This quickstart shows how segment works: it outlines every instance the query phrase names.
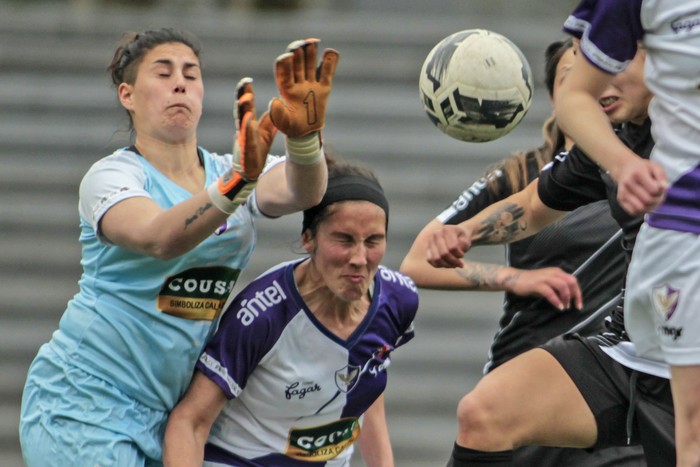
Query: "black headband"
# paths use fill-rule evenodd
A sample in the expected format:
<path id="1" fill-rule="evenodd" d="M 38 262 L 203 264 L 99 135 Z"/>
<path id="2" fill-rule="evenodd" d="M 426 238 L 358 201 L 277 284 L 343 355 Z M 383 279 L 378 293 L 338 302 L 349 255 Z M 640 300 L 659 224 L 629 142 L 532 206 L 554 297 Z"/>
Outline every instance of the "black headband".
<path id="1" fill-rule="evenodd" d="M 376 182 L 363 176 L 355 175 L 345 175 L 329 179 L 326 191 L 320 203 L 313 207 L 308 209 L 303 212 L 303 219 L 302 232 L 309 228 L 318 214 L 326 207 L 331 204 L 342 201 L 353 200 L 359 200 L 371 202 L 383 209 L 386 215 L 388 226 L 389 208 L 388 202 L 380 185 Z"/>

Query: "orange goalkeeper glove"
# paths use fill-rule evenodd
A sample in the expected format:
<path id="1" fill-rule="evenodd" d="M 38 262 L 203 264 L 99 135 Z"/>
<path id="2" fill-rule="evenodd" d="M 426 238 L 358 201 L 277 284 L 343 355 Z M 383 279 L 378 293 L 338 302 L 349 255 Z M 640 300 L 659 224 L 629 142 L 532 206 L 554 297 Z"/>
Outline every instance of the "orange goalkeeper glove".
<path id="1" fill-rule="evenodd" d="M 243 78 L 238 83 L 236 89 L 237 98 L 233 110 L 233 114 L 237 132 L 234 140 L 233 153 L 233 168 L 226 173 L 214 184 L 209 187 L 209 194 L 217 208 L 226 213 L 230 214 L 240 205 L 244 203 L 256 185 L 258 178 L 264 167 L 271 146 L 278 129 L 273 125 L 268 112 L 264 113 L 258 122 L 255 114 L 253 82 L 252 78 Z"/>
<path id="2" fill-rule="evenodd" d="M 291 159 L 298 163 L 305 164 L 314 163 L 322 157 L 320 149 L 320 131 L 324 128 L 327 103 L 332 87 L 332 82 L 340 55 L 335 49 L 325 49 L 320 63 L 317 67 L 318 39 L 307 39 L 291 42 L 287 48 L 287 52 L 276 58 L 275 73 L 276 81 L 281 98 L 273 98 L 270 102 L 269 111 L 273 124 L 287 136 L 287 149 Z"/>

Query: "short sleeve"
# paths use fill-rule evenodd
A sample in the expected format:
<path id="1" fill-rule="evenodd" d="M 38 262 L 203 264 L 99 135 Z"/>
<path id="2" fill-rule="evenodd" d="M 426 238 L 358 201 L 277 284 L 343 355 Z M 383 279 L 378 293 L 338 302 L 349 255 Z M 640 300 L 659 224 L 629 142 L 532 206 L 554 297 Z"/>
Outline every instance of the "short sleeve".
<path id="1" fill-rule="evenodd" d="M 97 162 L 91 167 L 81 181 L 79 193 L 79 211 L 82 218 L 89 223 L 98 234 L 99 222 L 105 213 L 114 205 L 126 199 L 133 197 L 152 197 L 145 188 L 146 176 L 141 164 L 133 153 L 126 151 L 120 151 Z"/>
<path id="2" fill-rule="evenodd" d="M 637 41 L 642 39 L 645 33 L 641 23 L 640 14 L 642 0 L 582 0 L 567 19 L 563 27 L 564 31 L 580 39 L 580 48 L 586 58 L 595 66 L 608 73 L 618 73 L 624 70 L 635 55 L 637 48 Z"/>
<path id="3" fill-rule="evenodd" d="M 541 170 L 538 186 L 538 196 L 543 203 L 552 209 L 563 211 L 571 211 L 577 208 L 593 202 L 608 199 L 606 186 L 601 176 L 599 167 L 575 146 L 571 151 L 559 154 Z"/>

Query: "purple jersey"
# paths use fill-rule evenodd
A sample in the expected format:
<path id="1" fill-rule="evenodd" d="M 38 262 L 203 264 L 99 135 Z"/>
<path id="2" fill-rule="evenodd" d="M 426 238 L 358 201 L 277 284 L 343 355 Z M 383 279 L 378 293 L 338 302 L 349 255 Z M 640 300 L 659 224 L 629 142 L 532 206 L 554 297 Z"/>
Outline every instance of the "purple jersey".
<path id="1" fill-rule="evenodd" d="M 391 351 L 413 338 L 413 322 L 418 306 L 417 288 L 407 276 L 380 266 L 374 281 L 371 304 L 364 319 L 348 339 L 344 340 L 327 330 L 308 309 L 296 287 L 293 272 L 299 261 L 280 264 L 256 279 L 233 299 L 222 316 L 218 329 L 197 364 L 197 368 L 220 386 L 229 400 L 212 428 L 205 456 L 208 461 L 255 466 L 295 466 L 308 464 L 334 466 L 346 465 L 352 453 L 352 445 L 359 435 L 363 414 L 385 390 Z"/>

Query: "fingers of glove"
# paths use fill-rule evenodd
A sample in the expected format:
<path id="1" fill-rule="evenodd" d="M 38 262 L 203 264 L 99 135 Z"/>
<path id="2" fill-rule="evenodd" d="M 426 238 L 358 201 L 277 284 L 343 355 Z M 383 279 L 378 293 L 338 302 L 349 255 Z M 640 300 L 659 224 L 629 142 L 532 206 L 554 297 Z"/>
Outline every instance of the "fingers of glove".
<path id="1" fill-rule="evenodd" d="M 241 164 L 243 172 L 247 179 L 251 181 L 257 180 L 264 166 L 267 152 L 263 152 L 263 144 L 260 138 L 259 131 L 259 125 L 257 121 L 253 119 L 251 114 L 247 114 L 243 119 L 243 125 L 241 133 L 244 135 L 243 142 L 240 147 L 242 151 Z M 239 144 L 242 142 L 239 137 Z"/>
<path id="2" fill-rule="evenodd" d="M 236 96 L 238 100 L 241 96 L 246 93 L 253 93 L 253 79 L 249 77 L 245 77 L 239 80 L 236 86 Z"/>
<path id="3" fill-rule="evenodd" d="M 280 92 L 283 92 L 294 85 L 294 77 L 293 70 L 294 54 L 290 52 L 287 52 L 278 56 L 275 63 L 275 78 Z"/>
<path id="4" fill-rule="evenodd" d="M 242 103 L 241 98 L 247 94 L 251 95 L 245 99 L 248 100 L 253 100 L 254 92 L 252 84 L 253 82 L 252 78 L 247 77 L 242 79 L 237 83 L 236 88 L 236 100 L 233 111 L 234 120 L 237 126 L 236 129 L 240 128 L 240 120 L 244 111 L 240 107 Z M 250 102 L 250 107 L 252 108 L 255 102 Z"/>
<path id="5" fill-rule="evenodd" d="M 307 39 L 294 41 L 287 46 L 287 51 L 293 53 L 293 63 L 294 81 L 298 83 L 306 80 L 316 81 L 316 72 L 317 52 L 319 39 L 313 38 Z"/>
<path id="6" fill-rule="evenodd" d="M 265 155 L 269 154 L 273 142 L 278 130 L 272 121 L 269 111 L 261 116 L 258 121 L 258 133 L 262 146 L 261 150 Z"/>
<path id="7" fill-rule="evenodd" d="M 326 49 L 323 54 L 322 60 L 318 67 L 317 74 L 317 79 L 322 86 L 326 87 L 330 87 L 336 70 L 339 59 L 339 53 L 333 49 Z"/>

